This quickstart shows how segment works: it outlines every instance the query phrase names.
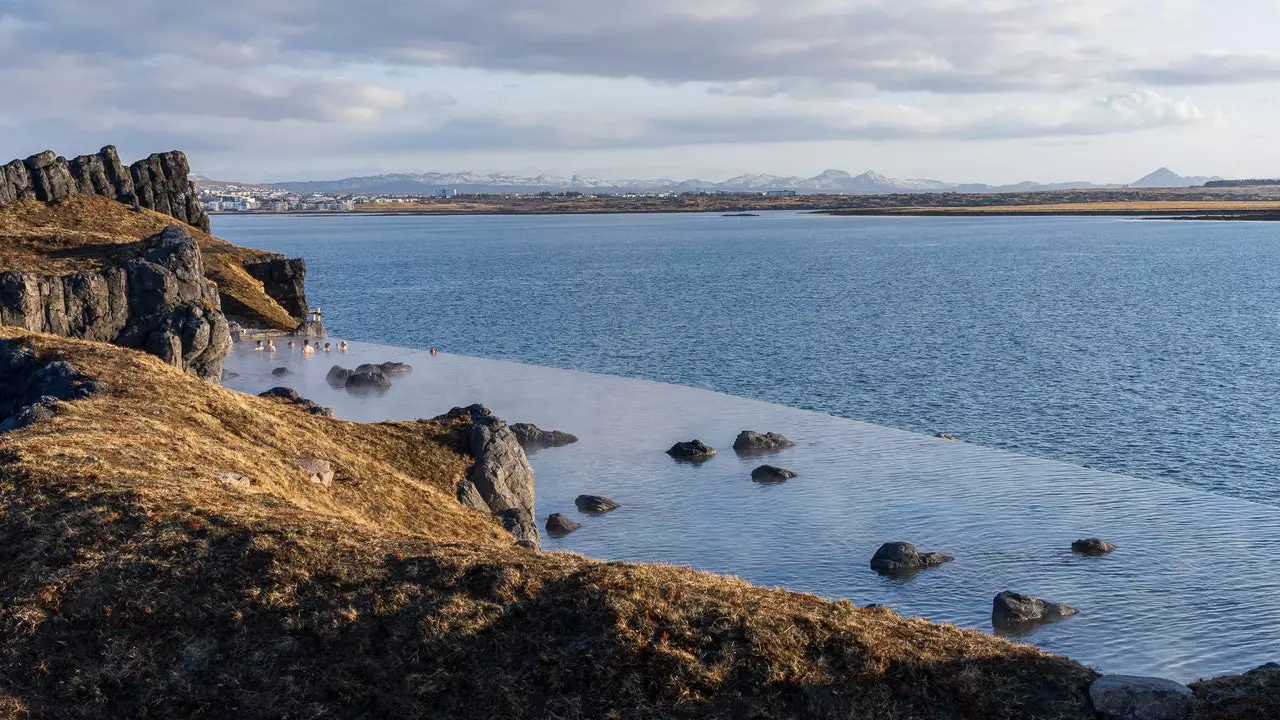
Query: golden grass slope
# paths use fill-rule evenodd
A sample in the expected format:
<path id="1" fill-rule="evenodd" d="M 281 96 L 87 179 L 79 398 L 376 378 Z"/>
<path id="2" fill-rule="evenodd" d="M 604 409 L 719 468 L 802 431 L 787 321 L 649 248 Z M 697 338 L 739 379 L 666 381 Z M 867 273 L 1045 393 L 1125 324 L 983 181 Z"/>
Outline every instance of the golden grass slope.
<path id="1" fill-rule="evenodd" d="M 146 209 L 137 212 L 114 200 L 99 196 L 76 196 L 55 204 L 27 201 L 0 208 L 0 270 L 16 270 L 41 275 L 61 275 L 83 270 L 95 270 L 106 264 L 119 262 L 128 245 L 178 222 L 172 217 Z M 238 246 L 192 228 L 188 229 L 201 246 L 206 276 L 217 284 L 221 294 L 246 306 L 255 314 L 253 322 L 271 329 L 293 329 L 297 323 L 275 300 L 264 293 L 262 283 L 244 271 L 243 262 L 264 257 L 267 253 Z"/>

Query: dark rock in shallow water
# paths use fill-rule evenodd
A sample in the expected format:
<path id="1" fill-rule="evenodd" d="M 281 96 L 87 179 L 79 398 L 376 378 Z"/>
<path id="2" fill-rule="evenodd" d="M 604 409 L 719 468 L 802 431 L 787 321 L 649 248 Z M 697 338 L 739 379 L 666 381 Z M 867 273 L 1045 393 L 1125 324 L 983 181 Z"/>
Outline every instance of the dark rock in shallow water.
<path id="1" fill-rule="evenodd" d="M 324 407 L 308 399 L 301 397 L 297 391 L 287 387 L 276 387 L 259 394 L 260 397 L 277 398 L 297 406 L 309 414 L 326 417 L 334 417 L 336 413 L 330 408 Z"/>
<path id="2" fill-rule="evenodd" d="M 1087 555 L 1105 555 L 1115 550 L 1115 546 L 1104 540 L 1097 538 L 1090 538 L 1088 539 L 1079 539 L 1073 542 L 1071 547 L 1074 552 Z"/>
<path id="3" fill-rule="evenodd" d="M 954 560 L 952 556 L 939 553 L 920 553 L 914 545 L 908 542 L 891 542 L 883 544 L 877 551 L 870 562 L 871 568 L 882 573 L 894 573 L 907 572 L 935 566 Z"/>
<path id="4" fill-rule="evenodd" d="M 794 442 L 779 434 L 770 432 L 762 434 L 751 430 L 743 430 L 737 437 L 733 445 L 733 449 L 740 453 L 767 452 L 779 450 L 795 446 Z"/>
<path id="5" fill-rule="evenodd" d="M 678 460 L 693 461 L 701 461 L 706 460 L 715 455 L 717 451 L 700 440 L 695 440 L 684 442 L 679 442 L 672 446 L 666 453 L 673 458 Z"/>
<path id="6" fill-rule="evenodd" d="M 751 476 L 754 481 L 763 483 L 778 482 L 782 482 L 797 476 L 796 473 L 790 470 L 770 465 L 763 465 L 752 470 Z"/>
<path id="7" fill-rule="evenodd" d="M 359 391 L 384 391 L 391 388 L 391 380 L 380 371 L 375 370 L 371 372 L 357 372 L 348 377 L 345 382 L 345 386 L 348 390 Z"/>
<path id="8" fill-rule="evenodd" d="M 413 367 L 406 363 L 388 361 L 378 364 L 378 369 L 385 375 L 392 377 L 409 374 L 413 372 Z"/>
<path id="9" fill-rule="evenodd" d="M 553 430 L 549 431 L 543 430 L 532 424 L 524 423 L 517 423 L 510 426 L 522 447 L 529 449 L 561 447 L 578 442 L 578 438 L 568 433 Z"/>
<path id="10" fill-rule="evenodd" d="M 562 537 L 580 528 L 580 524 L 558 513 L 549 516 L 546 523 L 546 529 L 549 534 L 554 537 Z"/>
<path id="11" fill-rule="evenodd" d="M 1009 591 L 1004 591 L 995 596 L 993 603 L 993 624 L 1014 625 L 1055 620 L 1077 614 L 1079 610 L 1069 606 L 1050 602 Z"/>
<path id="12" fill-rule="evenodd" d="M 934 438 L 952 441 L 959 441 L 958 437 L 954 435 L 946 433 L 939 433 L 934 436 Z"/>
<path id="13" fill-rule="evenodd" d="M 298 325 L 294 330 L 293 335 L 306 338 L 322 338 L 327 337 L 327 332 L 321 320 L 306 320 Z"/>
<path id="14" fill-rule="evenodd" d="M 590 495 L 580 495 L 575 500 L 575 504 L 580 511 L 595 514 L 603 514 L 619 508 L 620 504 L 607 497 Z"/>
<path id="15" fill-rule="evenodd" d="M 1159 678 L 1117 675 L 1105 675 L 1094 680 L 1089 689 L 1090 700 L 1097 715 L 1104 720 L 1176 720 L 1184 717 L 1195 696 L 1191 689 L 1175 681 Z"/>
<path id="16" fill-rule="evenodd" d="M 278 377 L 292 375 L 293 371 L 286 367 L 278 367 L 272 370 L 271 374 Z"/>
<path id="17" fill-rule="evenodd" d="M 335 364 L 327 374 L 326 379 L 331 386 L 340 388 L 345 387 L 348 379 L 354 375 L 354 371 Z"/>

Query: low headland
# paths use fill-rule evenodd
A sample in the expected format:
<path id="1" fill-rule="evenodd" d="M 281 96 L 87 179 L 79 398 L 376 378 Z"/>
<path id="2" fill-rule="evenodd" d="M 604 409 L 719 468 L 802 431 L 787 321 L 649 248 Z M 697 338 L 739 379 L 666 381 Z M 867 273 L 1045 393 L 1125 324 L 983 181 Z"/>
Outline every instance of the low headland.
<path id="1" fill-rule="evenodd" d="M 241 328 L 285 330 L 305 323 L 304 263 L 228 244 L 169 212 L 93 191 L 53 197 L 44 192 L 0 201 L 0 575 L 0 717 L 884 718 L 1097 718 L 1098 673 L 1080 663 L 998 637 L 867 607 L 660 564 L 604 562 L 566 553 L 542 552 L 527 534 L 535 484 L 516 431 L 477 405 L 426 420 L 364 424 L 337 419 L 283 392 L 259 398 L 218 386 L 221 355 Z M 1112 706 L 1110 717 L 1258 718 L 1280 716 L 1280 667 L 1267 667 L 1174 690 L 1106 675 L 1111 700 L 1135 697 L 1131 712 Z M 1139 715 L 1170 699 L 1179 700 L 1166 715 Z M 911 553 L 896 547 L 882 560 L 897 562 Z"/>

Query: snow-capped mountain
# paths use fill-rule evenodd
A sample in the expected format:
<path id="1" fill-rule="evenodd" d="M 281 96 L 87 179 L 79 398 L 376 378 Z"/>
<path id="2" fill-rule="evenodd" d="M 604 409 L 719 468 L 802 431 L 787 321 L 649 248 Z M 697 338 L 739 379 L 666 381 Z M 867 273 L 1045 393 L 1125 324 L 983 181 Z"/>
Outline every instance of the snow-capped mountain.
<path id="1" fill-rule="evenodd" d="M 644 180 L 613 180 L 575 175 L 568 178 L 545 174 L 530 177 L 503 173 L 479 174 L 469 172 L 412 174 L 402 173 L 347 178 L 341 180 L 275 183 L 272 187 L 302 194 L 317 193 L 401 195 L 430 195 L 447 189 L 463 193 L 514 193 L 578 191 L 637 192 L 764 192 L 774 190 L 790 190 L 804 194 L 878 194 L 948 192 L 971 193 L 1019 192 L 1127 187 L 1119 184 L 1105 185 L 1083 182 L 1042 184 L 1028 181 L 1011 185 L 963 184 L 920 178 L 905 179 L 891 178 L 872 171 L 854 175 L 842 170 L 828 169 L 813 177 L 783 176 L 764 174 L 740 175 L 721 182 L 712 182 L 695 179 L 680 181 L 661 178 Z M 1180 176 L 1164 167 L 1127 186 L 1138 188 L 1197 186 L 1218 178 Z"/>

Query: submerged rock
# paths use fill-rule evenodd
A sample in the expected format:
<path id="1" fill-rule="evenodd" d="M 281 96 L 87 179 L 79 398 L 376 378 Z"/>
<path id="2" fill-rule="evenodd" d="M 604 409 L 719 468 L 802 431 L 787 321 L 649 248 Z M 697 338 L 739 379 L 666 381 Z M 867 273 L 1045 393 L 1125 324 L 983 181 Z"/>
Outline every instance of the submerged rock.
<path id="1" fill-rule="evenodd" d="M 1091 538 L 1087 539 L 1079 539 L 1073 542 L 1071 546 L 1072 550 L 1077 553 L 1096 556 L 1108 554 L 1116 549 L 1114 545 L 1104 540 L 1097 538 Z"/>
<path id="2" fill-rule="evenodd" d="M 665 453 L 677 460 L 692 461 L 704 461 L 715 455 L 717 451 L 700 440 L 695 440 L 684 442 L 678 442 Z"/>
<path id="3" fill-rule="evenodd" d="M 1074 615 L 1080 612 L 1075 608 L 1061 604 L 1055 603 L 1009 591 L 1003 591 L 993 599 L 993 623 L 1011 625 L 1050 621 Z"/>
<path id="4" fill-rule="evenodd" d="M 1090 699 L 1099 718 L 1106 720 L 1174 720 L 1182 718 L 1194 699 L 1194 693 L 1190 688 L 1175 681 L 1159 678 L 1118 675 L 1105 675 L 1094 680 L 1089 689 Z"/>
<path id="5" fill-rule="evenodd" d="M 546 529 L 549 534 L 554 537 L 562 537 L 580 528 L 580 524 L 559 513 L 556 513 L 549 516 L 546 523 Z"/>
<path id="6" fill-rule="evenodd" d="M 620 507 L 620 504 L 605 496 L 585 495 L 580 495 L 575 500 L 575 504 L 580 511 L 593 514 L 603 514 L 614 510 Z"/>
<path id="7" fill-rule="evenodd" d="M 293 374 L 292 370 L 286 367 L 277 367 L 271 371 L 271 375 L 279 377 L 288 376 Z"/>
<path id="8" fill-rule="evenodd" d="M 751 474 L 752 479 L 757 482 L 765 483 L 782 482 L 797 476 L 793 471 L 771 465 L 763 465 L 754 469 Z"/>
<path id="9" fill-rule="evenodd" d="M 524 423 L 517 423 L 510 426 L 521 446 L 530 449 L 561 447 L 578 442 L 578 437 L 565 432 L 552 430 L 543 430 L 532 424 Z"/>
<path id="10" fill-rule="evenodd" d="M 742 430 L 733 443 L 733 449 L 740 453 L 765 452 L 774 451 L 795 446 L 794 442 L 780 434 L 769 432 L 763 434 L 749 430 Z"/>
<path id="11" fill-rule="evenodd" d="M 391 380 L 381 372 L 376 370 L 369 372 L 356 372 L 346 378 L 345 386 L 348 390 L 363 391 L 384 391 L 390 389 L 392 385 Z"/>
<path id="12" fill-rule="evenodd" d="M 413 372 L 413 367 L 407 363 L 388 361 L 377 365 L 378 369 L 385 375 L 392 377 L 409 374 Z"/>
<path id="13" fill-rule="evenodd" d="M 326 379 L 328 383 L 332 386 L 340 388 L 345 387 L 347 381 L 355 372 L 339 365 L 334 365 L 327 374 Z"/>
<path id="14" fill-rule="evenodd" d="M 314 415 L 326 417 L 334 417 L 336 413 L 330 408 L 324 407 L 308 399 L 301 397 L 297 391 L 287 387 L 276 387 L 259 394 L 260 397 L 274 398 L 283 400 L 298 407 L 308 413 Z"/>
<path id="15" fill-rule="evenodd" d="M 955 557 L 936 552 L 920 553 L 914 545 L 908 542 L 890 542 L 882 545 L 873 556 L 870 562 L 871 568 L 882 573 L 890 573 L 907 572 L 940 565 L 953 560 Z"/>

